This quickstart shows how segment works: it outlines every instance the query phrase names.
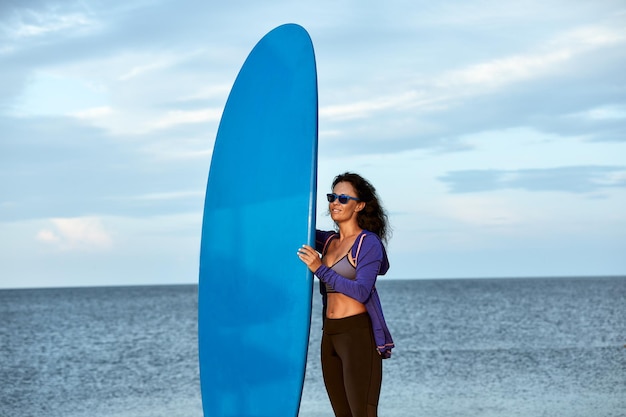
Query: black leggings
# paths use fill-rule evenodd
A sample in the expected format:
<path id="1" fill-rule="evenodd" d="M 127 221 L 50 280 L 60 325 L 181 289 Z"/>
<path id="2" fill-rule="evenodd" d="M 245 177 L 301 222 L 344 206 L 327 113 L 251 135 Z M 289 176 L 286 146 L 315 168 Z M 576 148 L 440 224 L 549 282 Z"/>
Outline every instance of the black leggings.
<path id="1" fill-rule="evenodd" d="M 336 417 L 376 417 L 382 379 L 382 359 L 376 349 L 370 318 L 367 313 L 340 319 L 325 319 L 321 345 L 321 359 L 324 381 L 330 401 Z"/>

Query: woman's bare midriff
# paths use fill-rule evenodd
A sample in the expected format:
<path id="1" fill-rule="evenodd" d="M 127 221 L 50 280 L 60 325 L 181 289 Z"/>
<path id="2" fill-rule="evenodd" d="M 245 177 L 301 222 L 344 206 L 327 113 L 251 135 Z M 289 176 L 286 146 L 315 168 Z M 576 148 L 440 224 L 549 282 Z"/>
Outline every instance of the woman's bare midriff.
<path id="1" fill-rule="evenodd" d="M 365 305 L 350 297 L 341 293 L 327 293 L 327 302 L 326 317 L 332 319 L 338 319 L 352 316 L 367 312 Z"/>

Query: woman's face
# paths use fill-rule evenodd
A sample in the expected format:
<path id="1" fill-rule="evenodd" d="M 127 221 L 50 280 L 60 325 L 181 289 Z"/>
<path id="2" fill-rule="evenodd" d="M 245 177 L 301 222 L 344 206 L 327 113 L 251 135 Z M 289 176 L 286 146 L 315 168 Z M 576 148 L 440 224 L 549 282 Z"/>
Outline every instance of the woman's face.
<path id="1" fill-rule="evenodd" d="M 350 220 L 354 218 L 356 220 L 357 213 L 363 208 L 364 204 L 363 202 L 359 202 L 355 200 L 350 199 L 347 204 L 341 204 L 337 198 L 336 200 L 329 204 L 329 211 L 332 219 L 336 222 L 340 222 Z M 358 198 L 356 191 L 350 182 L 338 182 L 333 189 L 333 193 L 337 195 L 345 195 Z"/>

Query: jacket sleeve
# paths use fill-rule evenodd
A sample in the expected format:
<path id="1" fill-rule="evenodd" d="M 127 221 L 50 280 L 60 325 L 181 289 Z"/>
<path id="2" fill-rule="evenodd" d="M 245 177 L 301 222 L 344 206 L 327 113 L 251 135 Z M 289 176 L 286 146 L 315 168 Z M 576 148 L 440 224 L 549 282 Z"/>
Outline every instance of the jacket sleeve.
<path id="1" fill-rule="evenodd" d="M 368 234 L 364 239 L 357 259 L 356 276 L 355 281 L 344 277 L 325 265 L 321 265 L 314 273 L 322 282 L 330 284 L 335 291 L 342 293 L 362 303 L 366 302 L 370 296 L 378 275 L 384 254 L 381 241 L 374 236 Z"/>

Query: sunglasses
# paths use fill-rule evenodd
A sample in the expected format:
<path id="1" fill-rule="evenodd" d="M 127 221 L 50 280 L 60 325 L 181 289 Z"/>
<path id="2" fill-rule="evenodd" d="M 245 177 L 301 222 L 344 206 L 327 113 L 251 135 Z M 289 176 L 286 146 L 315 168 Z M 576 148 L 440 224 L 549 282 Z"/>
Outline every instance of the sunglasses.
<path id="1" fill-rule="evenodd" d="M 351 200 L 360 201 L 360 199 L 355 197 L 349 196 L 344 194 L 338 195 L 334 193 L 327 194 L 328 203 L 331 203 L 337 200 L 342 204 L 346 204 Z"/>

